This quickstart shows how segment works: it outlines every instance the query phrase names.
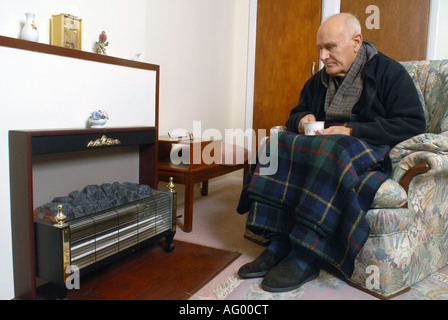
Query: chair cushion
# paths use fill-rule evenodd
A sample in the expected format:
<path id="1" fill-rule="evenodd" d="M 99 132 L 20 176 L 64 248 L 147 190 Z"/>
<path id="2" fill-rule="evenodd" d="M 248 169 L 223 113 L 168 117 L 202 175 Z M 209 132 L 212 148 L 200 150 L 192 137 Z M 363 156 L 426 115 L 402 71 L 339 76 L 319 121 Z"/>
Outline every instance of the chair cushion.
<path id="1" fill-rule="evenodd" d="M 376 194 L 371 208 L 377 209 L 386 208 L 399 208 L 406 204 L 408 198 L 406 192 L 399 183 L 391 179 L 388 179 L 382 184 Z"/>
<path id="2" fill-rule="evenodd" d="M 373 209 L 369 210 L 366 214 L 366 219 L 369 225 L 370 229 L 370 236 L 381 236 L 387 238 L 395 233 L 400 232 L 407 233 L 411 227 L 412 229 L 415 215 L 415 212 L 407 208 L 397 208 L 393 209 L 390 208 L 386 209 Z"/>

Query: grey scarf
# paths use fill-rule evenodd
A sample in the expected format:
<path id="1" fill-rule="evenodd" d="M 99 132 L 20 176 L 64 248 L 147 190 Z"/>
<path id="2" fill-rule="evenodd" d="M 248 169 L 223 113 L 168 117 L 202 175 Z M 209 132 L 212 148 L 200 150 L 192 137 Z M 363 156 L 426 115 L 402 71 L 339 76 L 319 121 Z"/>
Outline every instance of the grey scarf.
<path id="1" fill-rule="evenodd" d="M 364 43 L 360 49 L 356 58 L 340 87 L 336 90 L 335 80 L 333 76 L 329 75 L 329 80 L 327 72 L 321 73 L 327 76 L 327 81 L 323 80 L 328 85 L 325 105 L 325 109 L 327 120 L 331 120 L 350 119 L 352 116 L 352 110 L 354 106 L 358 101 L 361 96 L 363 89 L 363 73 L 364 67 L 367 61 L 367 51 L 366 46 Z"/>

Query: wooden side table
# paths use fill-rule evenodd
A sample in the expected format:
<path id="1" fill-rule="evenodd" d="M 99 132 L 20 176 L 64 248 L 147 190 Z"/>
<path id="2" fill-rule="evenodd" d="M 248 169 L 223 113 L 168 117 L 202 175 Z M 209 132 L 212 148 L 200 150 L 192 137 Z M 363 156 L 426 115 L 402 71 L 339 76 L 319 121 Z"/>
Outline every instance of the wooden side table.
<path id="1" fill-rule="evenodd" d="M 193 223 L 194 184 L 198 183 L 202 183 L 202 188 L 201 195 L 206 196 L 208 193 L 208 181 L 213 178 L 239 170 L 244 169 L 243 181 L 247 172 L 248 166 L 247 161 L 242 164 L 228 165 L 220 164 L 220 161 L 215 161 L 211 164 L 208 164 L 203 161 L 202 157 L 198 158 L 197 156 L 203 153 L 211 157 L 218 156 L 215 160 L 223 158 L 220 154 L 216 154 L 216 152 L 221 153 L 221 141 L 199 140 L 188 140 L 179 142 L 171 139 L 167 136 L 159 137 L 158 176 L 158 180 L 168 181 L 171 176 L 175 183 L 185 184 L 184 222 L 183 230 L 188 233 L 192 231 Z M 189 154 L 190 161 L 186 161 L 187 163 L 173 164 L 170 158 L 170 154 L 173 144 L 182 144 L 187 145 L 190 151 Z"/>

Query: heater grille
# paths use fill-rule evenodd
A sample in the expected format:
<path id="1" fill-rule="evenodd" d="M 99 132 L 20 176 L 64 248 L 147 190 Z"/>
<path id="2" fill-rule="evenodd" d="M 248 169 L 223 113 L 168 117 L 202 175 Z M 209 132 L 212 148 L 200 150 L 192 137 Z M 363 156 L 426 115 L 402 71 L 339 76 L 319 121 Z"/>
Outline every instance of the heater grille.
<path id="1" fill-rule="evenodd" d="M 83 268 L 103 259 L 135 245 L 163 232 L 171 229 L 173 222 L 173 210 L 172 198 L 169 193 L 160 192 L 149 197 L 118 207 L 111 209 L 86 217 L 81 218 L 68 222 L 70 233 L 70 244 L 71 264 L 75 265 L 79 268 Z"/>

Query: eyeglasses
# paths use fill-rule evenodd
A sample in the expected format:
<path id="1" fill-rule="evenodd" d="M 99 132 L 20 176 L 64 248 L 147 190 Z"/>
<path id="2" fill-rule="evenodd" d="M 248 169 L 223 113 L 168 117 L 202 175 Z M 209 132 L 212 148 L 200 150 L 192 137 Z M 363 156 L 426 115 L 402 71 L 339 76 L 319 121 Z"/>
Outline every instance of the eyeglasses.
<path id="1" fill-rule="evenodd" d="M 177 141 L 188 140 L 192 141 L 194 140 L 194 136 L 193 133 L 190 133 L 187 131 L 185 136 L 172 136 L 168 131 L 168 135 L 171 140 Z"/>

